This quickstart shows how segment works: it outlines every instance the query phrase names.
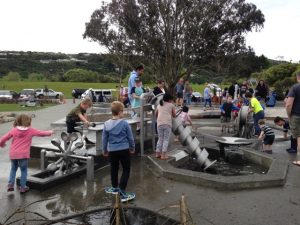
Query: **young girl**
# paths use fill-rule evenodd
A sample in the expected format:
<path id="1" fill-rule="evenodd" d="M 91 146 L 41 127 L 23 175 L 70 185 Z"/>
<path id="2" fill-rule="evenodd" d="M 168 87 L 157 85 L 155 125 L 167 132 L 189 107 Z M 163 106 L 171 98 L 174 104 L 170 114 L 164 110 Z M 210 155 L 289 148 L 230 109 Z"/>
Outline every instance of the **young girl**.
<path id="1" fill-rule="evenodd" d="M 7 191 L 14 191 L 14 188 L 16 173 L 19 166 L 21 171 L 20 188 L 20 192 L 21 194 L 26 192 L 30 189 L 26 185 L 27 178 L 27 174 L 28 160 L 30 157 L 30 148 L 33 136 L 41 136 L 39 137 L 47 136 L 51 136 L 53 133 L 53 131 L 42 131 L 31 128 L 31 117 L 22 113 L 21 115 L 17 116 L 15 120 L 13 129 L 10 131 L 0 139 L 0 147 L 4 147 L 6 142 L 7 141 L 12 138 L 12 142 L 10 148 L 10 152 L 9 152 L 11 163 L 11 168 Z"/>
<path id="2" fill-rule="evenodd" d="M 188 113 L 189 109 L 187 106 L 183 106 L 182 109 L 182 111 L 179 116 L 180 116 L 180 118 L 182 122 L 183 126 L 187 126 L 188 123 L 190 125 L 193 126 L 192 123 L 192 121 Z"/>
<path id="3" fill-rule="evenodd" d="M 170 94 L 166 93 L 165 93 L 163 98 L 157 108 L 156 113 L 157 119 L 158 139 L 156 150 L 156 157 L 164 160 L 168 158 L 166 155 L 167 150 L 171 133 L 172 125 L 172 118 L 176 116 L 175 110 L 175 106 L 172 104 L 173 98 Z"/>

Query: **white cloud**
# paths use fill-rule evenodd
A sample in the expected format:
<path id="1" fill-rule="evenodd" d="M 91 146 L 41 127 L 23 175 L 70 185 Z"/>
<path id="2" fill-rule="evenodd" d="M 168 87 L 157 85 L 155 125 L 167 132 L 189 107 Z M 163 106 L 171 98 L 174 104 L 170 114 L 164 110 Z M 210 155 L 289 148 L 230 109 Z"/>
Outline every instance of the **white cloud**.
<path id="1" fill-rule="evenodd" d="M 300 23 L 300 2 L 296 0 L 252 0 L 252 2 L 257 5 L 258 8 L 261 9 L 264 14 L 266 19 L 263 30 L 260 32 L 255 33 L 251 33 L 247 35 L 247 44 L 253 47 L 257 54 L 259 55 L 263 54 L 270 58 L 274 59 L 279 56 L 283 56 L 285 60 L 290 60 L 298 62 L 300 59 L 300 47 L 299 43 L 300 31 L 298 28 Z"/>
<path id="2" fill-rule="evenodd" d="M 94 10 L 101 6 L 102 0 L 4 0 L 0 0 L 0 50 L 48 51 L 72 53 L 81 52 L 99 52 L 104 50 L 96 43 L 90 42 L 83 40 L 82 35 L 85 29 L 85 22 L 88 22 L 90 17 Z M 264 29 L 258 33 L 252 33 L 247 35 L 247 44 L 252 46 L 258 54 L 265 54 L 267 57 L 274 58 L 278 56 L 284 56 L 286 60 L 300 61 L 299 55 L 300 49 L 299 41 L 300 37 L 300 30 L 298 29 L 300 22 L 300 1 L 296 0 L 248 0 L 257 5 L 265 14 L 266 20 Z"/>
<path id="3" fill-rule="evenodd" d="M 101 5 L 101 0 L 90 0 L 86 1 L 80 0 L 15 0 L 4 1 L 0 1 L 0 27 L 1 31 L 0 40 L 0 50 L 15 50 L 48 51 L 56 51 L 72 53 L 75 52 L 99 52 L 101 49 L 98 44 L 89 42 L 83 39 L 82 35 L 85 29 L 85 22 L 88 22 L 93 11 Z"/>

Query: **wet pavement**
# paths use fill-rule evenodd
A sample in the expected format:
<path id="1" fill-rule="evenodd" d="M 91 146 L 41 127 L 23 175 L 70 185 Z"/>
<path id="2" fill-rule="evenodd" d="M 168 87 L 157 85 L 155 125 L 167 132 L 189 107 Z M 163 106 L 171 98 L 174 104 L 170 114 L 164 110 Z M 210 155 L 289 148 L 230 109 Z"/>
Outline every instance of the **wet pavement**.
<path id="1" fill-rule="evenodd" d="M 132 165 L 132 171 L 128 186 L 128 191 L 134 191 L 137 195 L 136 200 L 128 204 L 135 206 L 147 208 L 177 219 L 179 218 L 179 209 L 173 206 L 178 205 L 182 192 L 186 196 L 188 206 L 195 224 L 208 225 L 212 224 L 221 225 L 250 225 L 254 224 L 295 225 L 300 224 L 300 167 L 290 165 L 286 183 L 283 187 L 234 191 L 223 191 L 166 179 L 154 173 L 148 166 L 147 158 L 134 157 Z M 49 198 L 54 199 L 37 202 L 26 209 L 38 213 L 49 219 L 53 219 L 100 207 L 110 206 L 113 201 L 113 197 L 104 193 L 103 188 L 110 185 L 109 167 L 96 171 L 94 182 L 86 182 L 85 175 L 57 187 L 43 192 L 32 190 L 24 195 L 20 195 L 17 191 L 10 193 L 6 192 L 7 179 L 10 167 L 8 156 L 8 146 L 4 149 L 0 149 L 0 223 L 4 221 L 6 216 L 30 203 Z M 68 104 L 53 107 L 36 112 L 36 117 L 33 121 L 33 126 L 40 129 L 49 129 L 51 122 L 63 117 L 74 105 Z M 274 157 L 280 157 L 294 160 L 295 155 L 286 154 L 285 149 L 290 146 L 288 142 L 279 142 L 274 145 Z M 39 165 L 38 161 L 31 159 L 29 174 L 37 171 Z M 2 135 L 11 128 L 11 123 L 1 124 L 0 135 Z M 213 134 L 220 133 L 219 129 L 208 129 Z M 29 222 L 26 224 L 40 224 L 40 222 Z M 19 217 L 24 215 L 19 213 Z M 33 217 L 38 218 L 37 214 Z"/>

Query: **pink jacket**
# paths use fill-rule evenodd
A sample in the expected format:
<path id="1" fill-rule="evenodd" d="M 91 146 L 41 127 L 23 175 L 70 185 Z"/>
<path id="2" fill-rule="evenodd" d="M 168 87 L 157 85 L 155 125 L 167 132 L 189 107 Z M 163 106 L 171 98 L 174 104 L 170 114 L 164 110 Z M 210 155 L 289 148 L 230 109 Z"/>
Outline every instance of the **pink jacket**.
<path id="1" fill-rule="evenodd" d="M 39 130 L 29 127 L 14 127 L 14 128 L 2 137 L 0 141 L 0 147 L 4 147 L 6 142 L 7 141 L 12 138 L 12 142 L 10 147 L 10 151 L 9 156 L 10 154 L 10 159 L 17 159 L 30 158 L 30 149 L 32 141 L 33 136 L 39 136 L 41 137 L 46 136 L 50 136 L 52 135 L 52 131 L 43 131 Z"/>

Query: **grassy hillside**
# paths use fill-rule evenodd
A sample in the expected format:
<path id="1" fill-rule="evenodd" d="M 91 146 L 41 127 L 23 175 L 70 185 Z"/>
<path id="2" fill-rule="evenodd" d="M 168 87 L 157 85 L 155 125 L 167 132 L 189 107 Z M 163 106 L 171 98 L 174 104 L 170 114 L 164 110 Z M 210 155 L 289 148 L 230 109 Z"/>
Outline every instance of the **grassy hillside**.
<path id="1" fill-rule="evenodd" d="M 67 98 L 71 98 L 71 93 L 72 89 L 77 88 L 84 88 L 89 89 L 87 88 L 104 89 L 115 89 L 118 84 L 114 83 L 88 83 L 66 82 L 46 82 L 18 81 L 4 81 L 0 80 L 0 90 L 4 89 L 9 90 L 13 90 L 19 92 L 23 89 L 32 89 L 43 88 L 46 84 L 50 90 L 51 89 L 52 89 L 56 91 L 60 91 L 64 93 Z M 192 85 L 194 91 L 199 91 L 197 92 L 203 93 L 204 87 L 204 85 Z M 150 85 L 148 86 L 152 87 L 155 85 Z"/>

